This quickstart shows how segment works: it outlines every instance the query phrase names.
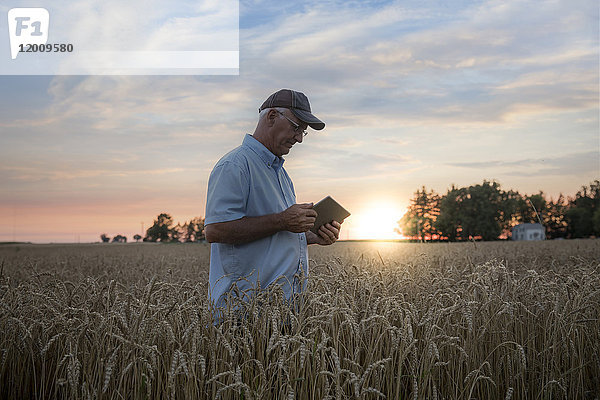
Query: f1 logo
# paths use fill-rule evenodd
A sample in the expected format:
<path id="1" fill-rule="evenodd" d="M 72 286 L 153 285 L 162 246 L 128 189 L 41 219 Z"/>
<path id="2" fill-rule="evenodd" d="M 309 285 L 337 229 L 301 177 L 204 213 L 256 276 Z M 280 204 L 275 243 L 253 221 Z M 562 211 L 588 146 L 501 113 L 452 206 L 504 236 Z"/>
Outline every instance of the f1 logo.
<path id="1" fill-rule="evenodd" d="M 44 8 L 14 8 L 9 10 L 8 15 L 8 21 L 10 41 L 12 59 L 16 59 L 18 54 L 21 49 L 21 45 L 34 44 L 42 45 L 46 44 L 48 39 L 49 19 L 49 12 Z"/>

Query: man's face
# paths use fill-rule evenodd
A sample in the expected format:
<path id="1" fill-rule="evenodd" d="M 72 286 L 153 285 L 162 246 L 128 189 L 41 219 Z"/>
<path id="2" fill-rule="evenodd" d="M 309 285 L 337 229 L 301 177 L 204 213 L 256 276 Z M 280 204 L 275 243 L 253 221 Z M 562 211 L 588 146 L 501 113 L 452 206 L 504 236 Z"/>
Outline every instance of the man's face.
<path id="1" fill-rule="evenodd" d="M 307 124 L 299 120 L 290 110 L 286 109 L 283 114 L 283 117 L 277 116 L 272 136 L 273 142 L 272 150 L 275 155 L 281 156 L 289 153 L 293 145 L 297 143 L 301 143 L 303 140 L 303 132 L 307 129 Z M 295 130 L 297 127 L 297 133 Z"/>

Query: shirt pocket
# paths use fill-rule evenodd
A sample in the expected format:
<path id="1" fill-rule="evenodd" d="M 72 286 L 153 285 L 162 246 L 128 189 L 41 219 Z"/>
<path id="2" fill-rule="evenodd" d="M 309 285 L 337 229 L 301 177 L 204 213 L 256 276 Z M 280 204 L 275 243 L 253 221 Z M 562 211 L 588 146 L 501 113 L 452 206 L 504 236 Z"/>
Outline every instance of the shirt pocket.
<path id="1" fill-rule="evenodd" d="M 281 188 L 279 186 L 275 186 L 270 182 L 265 181 L 261 186 L 261 184 L 253 183 L 250 188 L 250 194 L 247 206 L 247 216 L 259 216 L 276 213 L 286 210 L 288 207 Z"/>

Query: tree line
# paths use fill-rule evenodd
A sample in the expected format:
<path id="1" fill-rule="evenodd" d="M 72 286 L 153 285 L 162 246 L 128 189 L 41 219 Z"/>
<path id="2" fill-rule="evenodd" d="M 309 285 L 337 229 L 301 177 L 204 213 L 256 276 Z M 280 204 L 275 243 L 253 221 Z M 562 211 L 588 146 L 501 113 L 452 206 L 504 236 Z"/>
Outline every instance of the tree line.
<path id="1" fill-rule="evenodd" d="M 511 229 L 516 225 L 522 223 L 540 223 L 545 227 L 547 239 L 600 236 L 600 181 L 596 180 L 584 186 L 572 197 L 566 197 L 561 193 L 556 199 L 548 198 L 541 190 L 538 194 L 525 195 L 513 190 L 504 191 L 498 182 L 485 180 L 484 183 L 460 188 L 452 185 L 445 195 L 440 195 L 424 186 L 415 192 L 406 213 L 398 222 L 397 232 L 413 240 L 433 241 L 440 240 L 454 241 L 471 240 L 493 240 L 510 238 Z M 174 224 L 173 218 L 168 213 L 160 213 L 151 227 L 146 230 L 144 238 L 138 234 L 133 236 L 134 241 L 155 242 L 193 242 L 204 241 L 204 219 L 197 216 L 186 222 Z M 112 242 L 127 242 L 127 238 L 121 234 L 112 238 Z M 111 238 L 103 233 L 100 238 L 104 242 L 110 242 Z"/>
<path id="2" fill-rule="evenodd" d="M 133 238 L 138 243 L 141 239 L 145 242 L 163 242 L 167 243 L 180 242 L 199 242 L 205 239 L 203 231 L 204 229 L 204 219 L 200 217 L 194 217 L 189 221 L 182 224 L 178 223 L 175 226 L 172 216 L 167 213 L 160 213 L 157 217 L 151 227 L 146 230 L 144 238 L 138 234 L 134 235 Z M 127 238 L 122 235 L 116 235 L 111 242 L 127 243 Z M 111 241 L 109 237 L 104 233 L 100 235 L 102 242 L 107 243 Z"/>
<path id="3" fill-rule="evenodd" d="M 561 193 L 556 199 L 548 198 L 542 191 L 532 195 L 524 195 L 512 190 L 504 191 L 498 182 L 485 180 L 480 184 L 458 188 L 453 184 L 445 195 L 440 195 L 424 186 L 415 192 L 407 212 L 398 222 L 397 232 L 415 240 L 443 240 L 454 241 L 479 239 L 486 240 L 509 239 L 512 227 L 521 223 L 540 223 L 546 228 L 546 237 L 550 239 L 561 238 L 582 238 L 600 235 L 600 181 L 595 180 L 588 186 L 584 186 L 572 197 L 566 197 Z"/>

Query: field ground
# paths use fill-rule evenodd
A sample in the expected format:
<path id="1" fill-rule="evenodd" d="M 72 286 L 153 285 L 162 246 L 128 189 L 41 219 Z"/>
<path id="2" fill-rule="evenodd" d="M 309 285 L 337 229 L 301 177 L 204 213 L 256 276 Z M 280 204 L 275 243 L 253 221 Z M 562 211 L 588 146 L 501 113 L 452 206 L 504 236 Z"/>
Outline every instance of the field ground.
<path id="1" fill-rule="evenodd" d="M 244 319 L 230 309 L 221 325 L 214 326 L 206 297 L 210 247 L 205 244 L 0 245 L 0 398 L 156 399 L 160 398 L 287 399 L 359 398 L 425 399 L 600 399 L 600 240 L 575 240 L 571 241 L 410 244 L 402 243 L 337 243 L 330 247 L 310 248 L 311 268 L 306 290 L 290 308 L 275 286 L 244 305 Z"/>

